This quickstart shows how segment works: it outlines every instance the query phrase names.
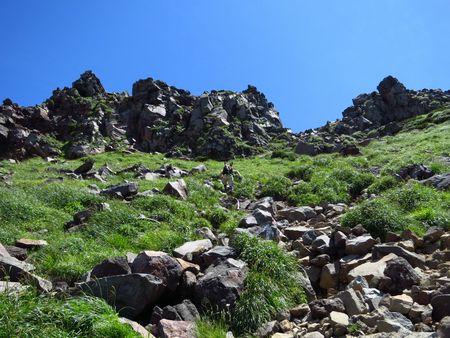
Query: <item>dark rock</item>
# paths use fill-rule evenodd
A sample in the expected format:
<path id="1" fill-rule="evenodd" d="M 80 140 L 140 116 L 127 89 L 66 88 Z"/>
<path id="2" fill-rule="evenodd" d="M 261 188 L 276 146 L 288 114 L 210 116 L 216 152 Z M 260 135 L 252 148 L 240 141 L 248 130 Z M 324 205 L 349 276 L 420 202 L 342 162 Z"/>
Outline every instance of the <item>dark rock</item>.
<path id="1" fill-rule="evenodd" d="M 5 248 L 12 257 L 16 258 L 21 261 L 23 261 L 27 259 L 28 254 L 26 249 L 14 246 L 6 246 Z"/>
<path id="2" fill-rule="evenodd" d="M 424 241 L 426 242 L 433 243 L 439 240 L 444 233 L 443 229 L 436 227 L 430 227 L 427 231 L 423 237 Z"/>
<path id="3" fill-rule="evenodd" d="M 312 249 L 317 252 L 323 254 L 328 253 L 330 250 L 330 238 L 326 235 L 321 235 L 314 240 L 311 245 Z"/>
<path id="4" fill-rule="evenodd" d="M 289 208 L 283 209 L 278 212 L 279 216 L 286 219 L 290 222 L 294 222 L 296 221 L 300 222 L 302 221 L 306 221 L 317 216 L 317 215 L 313 208 L 309 207 L 296 207 L 292 208 Z"/>
<path id="5" fill-rule="evenodd" d="M 88 70 L 81 74 L 79 79 L 75 81 L 72 85 L 78 92 L 81 96 L 86 97 L 92 97 L 106 94 L 106 92 L 100 81 L 92 71 Z"/>
<path id="6" fill-rule="evenodd" d="M 95 162 L 93 161 L 95 160 L 88 159 L 80 166 L 73 171 L 75 174 L 80 175 L 85 174 L 90 171 L 93 167 Z"/>
<path id="7" fill-rule="evenodd" d="M 413 267 L 417 267 L 424 268 L 425 266 L 425 258 L 422 256 L 408 251 L 398 246 L 386 244 L 378 244 L 380 245 L 375 245 L 372 251 L 372 254 L 375 260 L 391 253 L 392 253 L 407 260 Z"/>
<path id="8" fill-rule="evenodd" d="M 110 258 L 105 260 L 99 264 L 98 264 L 91 270 L 90 277 L 100 278 L 110 276 L 118 275 L 122 275 L 132 273 L 126 257 L 116 257 Z"/>
<path id="9" fill-rule="evenodd" d="M 207 308 L 211 307 L 220 310 L 227 310 L 234 307 L 234 305 L 244 285 L 244 281 L 247 275 L 247 268 L 244 262 L 232 259 L 228 259 L 225 261 L 219 262 L 217 265 L 211 266 L 206 269 L 203 276 L 198 279 L 195 289 L 194 298 L 197 304 L 203 307 Z"/>
<path id="10" fill-rule="evenodd" d="M 155 276 L 147 274 L 134 274 L 120 275 L 101 278 L 96 280 L 84 283 L 80 283 L 76 285 L 78 289 L 87 294 L 105 299 L 109 304 L 114 305 L 121 316 L 132 319 L 139 315 L 147 306 L 155 305 L 165 290 L 162 280 Z"/>
<path id="11" fill-rule="evenodd" d="M 449 189 L 450 185 L 450 173 L 444 173 L 446 174 L 435 175 L 425 180 L 421 181 L 421 183 L 428 184 L 433 186 L 438 190 L 445 190 Z"/>
<path id="12" fill-rule="evenodd" d="M 355 145 L 345 145 L 347 146 L 343 146 L 341 150 L 339 151 L 342 155 L 347 156 L 353 156 L 360 155 L 361 153 L 359 148 Z"/>
<path id="13" fill-rule="evenodd" d="M 129 198 L 137 194 L 138 190 L 137 185 L 136 183 L 124 183 L 117 185 L 111 186 L 101 191 L 101 194 L 107 195 L 113 197 Z"/>
<path id="14" fill-rule="evenodd" d="M 434 175 L 434 174 L 431 169 L 430 169 L 423 165 L 419 164 L 413 164 L 406 167 L 401 168 L 399 172 L 397 174 L 400 178 L 405 179 L 412 178 L 410 179 L 415 179 L 420 181 L 429 178 Z"/>
<path id="15" fill-rule="evenodd" d="M 391 280 L 387 283 L 380 283 L 380 290 L 386 293 L 390 293 L 392 295 L 398 295 L 402 293 L 406 289 L 410 289 L 414 285 L 420 283 L 420 277 L 416 271 L 412 267 L 404 258 L 400 257 L 388 261 L 386 267 L 383 274 Z"/>
<path id="16" fill-rule="evenodd" d="M 235 251 L 232 247 L 226 246 L 217 246 L 213 248 L 202 254 L 200 258 L 201 261 L 203 266 L 208 266 L 212 264 L 217 260 L 220 259 L 224 260 L 228 258 L 234 258 L 236 255 Z"/>
<path id="17" fill-rule="evenodd" d="M 188 299 L 184 300 L 183 301 L 183 302 L 176 305 L 174 305 L 174 308 L 182 320 L 187 321 L 193 321 L 198 320 L 200 316 L 198 311 L 194 304 Z"/>
<path id="18" fill-rule="evenodd" d="M 176 290 L 179 284 L 182 273 L 182 268 L 176 259 L 163 252 L 153 251 L 143 251 L 135 258 L 132 264 L 132 272 L 135 273 L 150 274 L 159 278 L 167 289 L 172 292 Z"/>
<path id="19" fill-rule="evenodd" d="M 431 304 L 433 308 L 432 315 L 434 321 L 439 321 L 445 317 L 450 316 L 450 294 L 448 293 L 446 294 L 439 294 L 435 296 L 431 299 Z"/>
<path id="20" fill-rule="evenodd" d="M 326 318 L 331 311 L 344 312 L 345 314 L 345 308 L 344 304 L 341 299 L 331 298 L 326 298 L 313 301 L 309 304 L 311 311 L 312 317 L 318 319 Z"/>
<path id="21" fill-rule="evenodd" d="M 181 179 L 174 182 L 170 182 L 164 187 L 163 192 L 164 193 L 175 197 L 184 200 L 187 198 L 187 187 L 185 181 Z"/>

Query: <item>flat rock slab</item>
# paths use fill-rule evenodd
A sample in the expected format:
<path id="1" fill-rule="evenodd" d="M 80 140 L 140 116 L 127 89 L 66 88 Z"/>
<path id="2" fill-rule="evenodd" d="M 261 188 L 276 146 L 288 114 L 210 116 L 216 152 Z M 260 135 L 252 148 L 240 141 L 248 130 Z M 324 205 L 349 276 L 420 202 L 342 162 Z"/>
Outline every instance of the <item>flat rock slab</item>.
<path id="1" fill-rule="evenodd" d="M 378 259 L 389 254 L 394 254 L 405 259 L 414 267 L 425 268 L 425 257 L 421 255 L 408 251 L 401 247 L 395 245 L 385 244 L 380 244 L 373 247 L 372 254 L 374 259 Z"/>
<path id="2" fill-rule="evenodd" d="M 302 235 L 308 231 L 312 230 L 311 228 L 303 226 L 291 226 L 293 227 L 288 227 L 284 229 L 284 233 L 286 237 L 290 240 L 295 240 L 301 237 L 302 237 Z"/>
<path id="3" fill-rule="evenodd" d="M 39 240 L 23 238 L 18 240 L 17 240 L 15 245 L 18 247 L 27 249 L 38 248 L 49 245 L 48 244 L 47 241 L 43 240 Z"/>
<path id="4" fill-rule="evenodd" d="M 208 239 L 202 239 L 204 240 L 199 240 L 187 242 L 182 245 L 174 250 L 174 256 L 188 261 L 193 261 L 203 253 L 211 249 L 213 246 L 212 242 Z"/>
<path id="5" fill-rule="evenodd" d="M 369 283 L 374 277 L 379 278 L 383 277 L 385 268 L 386 268 L 387 262 L 397 257 L 397 255 L 390 253 L 383 257 L 377 261 L 373 262 L 367 262 L 360 265 L 349 271 L 347 275 L 347 279 L 349 282 L 356 278 L 357 276 L 361 276 L 365 278 Z"/>

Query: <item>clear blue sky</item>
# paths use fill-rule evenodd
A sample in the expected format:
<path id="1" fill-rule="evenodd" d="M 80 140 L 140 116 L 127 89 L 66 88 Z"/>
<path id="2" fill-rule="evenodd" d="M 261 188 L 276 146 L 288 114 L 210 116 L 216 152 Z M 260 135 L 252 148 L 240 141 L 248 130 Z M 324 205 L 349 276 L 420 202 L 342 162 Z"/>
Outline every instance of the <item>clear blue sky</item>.
<path id="1" fill-rule="evenodd" d="M 320 126 L 328 120 L 339 118 L 343 109 L 351 104 L 351 99 L 361 93 L 373 91 L 381 79 L 389 74 L 396 76 L 409 88 L 450 88 L 450 0 L 345 0 L 311 1 L 293 0 L 177 0 L 79 0 L 75 1 L 47 0 L 1 0 L 0 41 L 0 99 L 8 97 L 23 105 L 34 105 L 49 97 L 53 89 L 70 85 L 84 70 L 91 69 L 97 74 L 108 91 L 131 91 L 132 83 L 141 78 L 154 77 L 198 95 L 205 90 L 220 89 L 243 90 L 249 84 L 256 85 L 278 108 L 285 126 L 297 131 Z"/>

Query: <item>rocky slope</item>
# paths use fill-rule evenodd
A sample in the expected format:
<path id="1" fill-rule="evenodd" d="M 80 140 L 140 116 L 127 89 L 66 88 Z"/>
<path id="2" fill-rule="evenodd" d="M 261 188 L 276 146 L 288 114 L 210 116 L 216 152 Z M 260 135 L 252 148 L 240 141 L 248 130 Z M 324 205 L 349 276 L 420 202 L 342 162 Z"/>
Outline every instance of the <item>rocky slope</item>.
<path id="1" fill-rule="evenodd" d="M 52 96 L 42 104 L 35 107 L 21 107 L 6 99 L 0 107 L 0 140 L 3 145 L 0 156 L 4 158 L 8 157 L 47 156 L 56 154 L 60 150 L 54 139 L 64 144 L 64 150 L 68 158 L 77 158 L 90 154 L 115 149 L 122 144 L 146 152 L 162 152 L 180 156 L 199 156 L 220 159 L 251 155 L 267 146 L 274 137 L 282 137 L 286 131 L 283 127 L 278 114 L 271 102 L 253 86 L 239 93 L 227 91 L 213 91 L 197 97 L 192 95 L 187 91 L 170 86 L 163 82 L 150 79 L 137 81 L 133 86 L 132 95 L 112 93 L 107 93 L 98 78 L 88 70 L 68 88 L 54 90 Z"/>
<path id="2" fill-rule="evenodd" d="M 388 75 L 377 87 L 378 91 L 367 94 L 362 94 L 353 99 L 353 105 L 344 110 L 342 119 L 334 122 L 328 122 L 325 126 L 299 134 L 300 139 L 295 151 L 299 154 L 315 155 L 319 153 L 325 153 L 340 152 L 352 154 L 358 153 L 355 145 L 365 145 L 373 139 L 388 135 L 394 135 L 400 131 L 405 120 L 420 115 L 427 114 L 436 109 L 444 107 L 450 104 L 450 91 L 434 90 L 408 90 L 398 79 Z M 448 114 L 447 116 L 435 122 L 439 123 L 449 119 Z"/>

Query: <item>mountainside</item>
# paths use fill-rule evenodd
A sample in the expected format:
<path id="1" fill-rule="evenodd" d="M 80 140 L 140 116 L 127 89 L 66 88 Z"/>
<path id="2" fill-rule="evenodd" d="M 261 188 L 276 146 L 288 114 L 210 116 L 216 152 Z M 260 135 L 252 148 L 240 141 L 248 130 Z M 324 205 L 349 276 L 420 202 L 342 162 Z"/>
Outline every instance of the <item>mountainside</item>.
<path id="1" fill-rule="evenodd" d="M 266 337 L 429 337 L 448 336 L 450 325 L 450 123 L 449 93 L 437 90 L 409 91 L 391 76 L 383 80 L 375 93 L 359 95 L 341 120 L 295 135 L 285 130 L 273 105 L 252 86 L 240 93 L 214 91 L 197 97 L 153 79 L 136 81 L 132 93 L 107 93 L 93 72 L 86 72 L 69 88 L 55 90 L 50 98 L 37 107 L 21 107 L 6 99 L 0 111 L 0 337 L 178 337 L 197 338 Z M 234 189 L 227 189 L 222 178 L 223 159 L 234 157 Z"/>
<path id="2" fill-rule="evenodd" d="M 23 157 L 35 155 L 46 156 L 58 153 L 58 148 L 44 136 L 48 135 L 65 144 L 64 150 L 68 158 L 76 158 L 126 145 L 145 152 L 163 152 L 178 156 L 200 156 L 219 159 L 227 159 L 236 156 L 247 156 L 255 153 L 266 147 L 274 138 L 283 137 L 286 132 L 272 103 L 267 101 L 264 95 L 252 86 L 242 92 L 236 93 L 228 91 L 213 91 L 197 97 L 184 90 L 169 86 L 164 82 L 151 79 L 137 81 L 133 86 L 132 95 L 107 93 L 98 78 L 88 70 L 69 88 L 55 90 L 52 96 L 41 105 L 34 107 L 21 107 L 6 99 L 0 109 L 0 139 L 5 146 L 0 156 Z"/>
<path id="3" fill-rule="evenodd" d="M 405 120 L 420 115 L 428 114 L 437 109 L 444 107 L 450 107 L 450 91 L 434 90 L 407 90 L 404 85 L 392 76 L 387 76 L 377 87 L 378 92 L 373 92 L 369 94 L 362 94 L 353 99 L 353 105 L 344 110 L 342 119 L 334 122 L 329 122 L 324 126 L 315 130 L 310 130 L 300 134 L 300 141 L 296 149 L 296 153 L 314 155 L 320 153 L 327 153 L 345 151 L 351 145 L 359 144 L 364 145 L 376 138 L 397 133 L 402 130 Z M 450 118 L 450 110 L 445 115 L 441 114 L 431 122 L 438 123 L 446 121 Z"/>

